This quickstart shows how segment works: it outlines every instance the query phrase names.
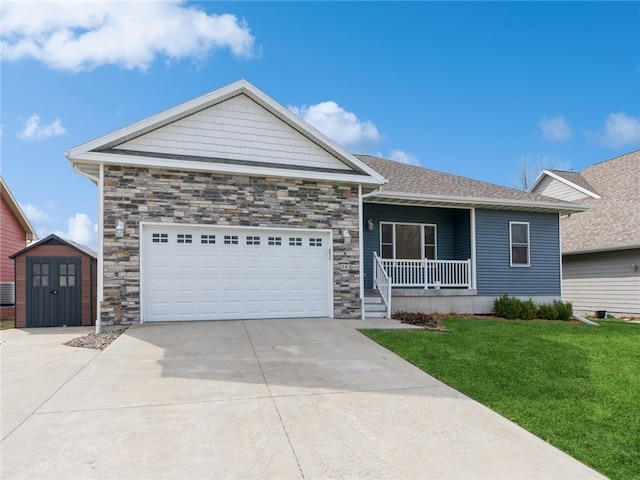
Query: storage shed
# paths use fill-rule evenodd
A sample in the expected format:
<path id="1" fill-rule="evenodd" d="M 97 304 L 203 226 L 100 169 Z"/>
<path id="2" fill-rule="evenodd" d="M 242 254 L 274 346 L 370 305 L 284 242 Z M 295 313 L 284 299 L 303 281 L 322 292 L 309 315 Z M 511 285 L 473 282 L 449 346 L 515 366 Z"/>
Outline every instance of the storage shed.
<path id="1" fill-rule="evenodd" d="M 15 263 L 16 307 L 16 328 L 75 326 L 94 326 L 97 312 L 97 254 L 89 248 L 51 234 L 45 238 L 10 256 Z"/>

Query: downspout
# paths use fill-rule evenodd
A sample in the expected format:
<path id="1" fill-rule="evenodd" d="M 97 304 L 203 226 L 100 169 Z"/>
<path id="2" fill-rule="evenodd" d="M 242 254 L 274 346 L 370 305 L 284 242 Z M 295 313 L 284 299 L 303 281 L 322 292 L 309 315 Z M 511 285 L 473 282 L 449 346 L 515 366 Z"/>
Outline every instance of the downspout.
<path id="1" fill-rule="evenodd" d="M 358 208 L 359 226 L 359 296 L 361 304 L 361 319 L 365 320 L 364 288 L 364 254 L 363 249 L 364 241 L 363 237 L 364 233 L 363 224 L 363 208 L 362 185 L 358 184 L 358 198 L 359 204 Z"/>
<path id="2" fill-rule="evenodd" d="M 98 248 L 97 271 L 97 301 L 96 310 L 97 314 L 96 319 L 96 333 L 101 333 L 101 305 L 104 298 L 104 214 L 104 165 L 100 163 L 100 173 L 98 185 L 99 192 L 98 197 Z"/>

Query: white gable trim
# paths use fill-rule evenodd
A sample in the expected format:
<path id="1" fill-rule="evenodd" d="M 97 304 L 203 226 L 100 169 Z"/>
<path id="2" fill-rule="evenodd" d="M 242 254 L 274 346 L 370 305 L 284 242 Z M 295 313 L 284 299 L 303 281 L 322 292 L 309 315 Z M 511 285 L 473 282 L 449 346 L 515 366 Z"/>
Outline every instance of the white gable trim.
<path id="1" fill-rule="evenodd" d="M 541 172 L 529 191 L 533 192 L 537 186 L 542 180 L 544 176 L 548 176 L 574 189 L 579 191 L 584 194 L 593 198 L 597 199 L 601 198 L 599 195 L 564 178 L 548 170 L 543 170 L 545 171 Z"/>
<path id="2" fill-rule="evenodd" d="M 246 95 L 274 115 L 350 167 L 368 177 L 367 184 L 383 184 L 387 182 L 382 176 L 316 129 L 312 127 L 297 116 L 245 80 L 241 80 L 236 82 L 130 125 L 98 138 L 75 147 L 64 155 L 74 164 L 76 160 L 83 160 L 91 162 L 100 160 L 87 157 L 88 153 L 98 149 L 106 149 L 160 127 L 238 95 L 242 94 Z M 129 159 L 130 163 L 138 157 L 133 157 Z"/>

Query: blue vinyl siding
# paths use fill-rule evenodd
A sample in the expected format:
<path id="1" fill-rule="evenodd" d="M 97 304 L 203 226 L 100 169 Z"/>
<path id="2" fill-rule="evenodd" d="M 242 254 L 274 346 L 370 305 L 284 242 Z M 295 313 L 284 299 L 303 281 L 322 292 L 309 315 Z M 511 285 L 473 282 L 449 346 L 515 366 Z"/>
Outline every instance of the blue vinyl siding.
<path id="1" fill-rule="evenodd" d="M 437 225 L 437 259 L 445 260 L 470 258 L 471 245 L 470 240 L 469 211 L 465 210 L 376 204 L 364 203 L 363 210 L 364 234 L 363 238 L 364 250 L 364 258 L 365 288 L 372 289 L 373 269 L 373 252 L 380 253 L 380 222 L 433 224 Z M 372 231 L 367 230 L 367 222 L 369 218 L 373 221 L 374 227 Z"/>
<path id="2" fill-rule="evenodd" d="M 503 294 L 518 295 L 561 295 L 559 220 L 558 214 L 488 210 L 476 210 L 476 246 L 477 268 L 477 290 L 479 295 L 499 295 Z M 516 222 L 528 222 L 530 235 L 530 267 L 510 267 L 510 248 L 509 221 Z"/>

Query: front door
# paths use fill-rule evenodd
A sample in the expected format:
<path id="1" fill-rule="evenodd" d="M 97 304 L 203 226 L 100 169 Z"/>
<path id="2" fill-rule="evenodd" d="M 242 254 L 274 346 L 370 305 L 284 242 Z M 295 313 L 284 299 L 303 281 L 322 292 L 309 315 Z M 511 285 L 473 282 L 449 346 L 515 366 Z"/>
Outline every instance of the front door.
<path id="1" fill-rule="evenodd" d="M 81 257 L 27 257 L 27 288 L 26 323 L 27 327 L 81 326 L 81 280 L 80 275 Z"/>

